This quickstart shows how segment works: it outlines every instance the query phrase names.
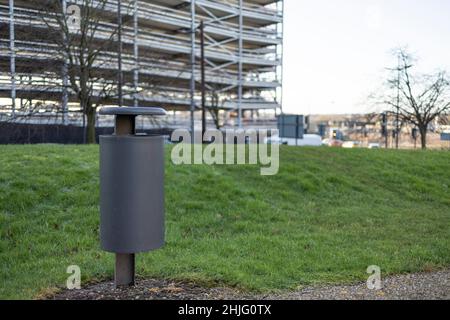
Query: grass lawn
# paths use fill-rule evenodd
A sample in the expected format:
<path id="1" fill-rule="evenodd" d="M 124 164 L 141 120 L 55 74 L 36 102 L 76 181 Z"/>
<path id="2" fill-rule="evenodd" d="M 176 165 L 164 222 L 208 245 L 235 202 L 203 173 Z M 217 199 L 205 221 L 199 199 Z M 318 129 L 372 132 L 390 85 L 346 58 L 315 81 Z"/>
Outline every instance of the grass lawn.
<path id="1" fill-rule="evenodd" d="M 367 279 L 366 269 L 370 265 L 379 265 L 385 275 L 450 267 L 450 153 L 427 151 L 348 150 L 321 148 L 298 148 L 282 147 L 281 152 L 281 169 L 277 176 L 261 177 L 256 166 L 186 166 L 176 167 L 170 163 L 167 149 L 166 187 L 167 245 L 163 250 L 138 256 L 137 269 L 139 276 L 186 280 L 193 280 L 204 285 L 222 284 L 257 291 L 270 291 L 297 288 L 302 285 L 351 282 Z M 104 253 L 99 248 L 98 146 L 67 146 L 39 145 L 35 146 L 0 146 L 0 298 L 31 298 L 64 286 L 67 277 L 66 270 L 69 265 L 80 265 L 83 282 L 112 278 L 113 272 L 113 255 Z"/>

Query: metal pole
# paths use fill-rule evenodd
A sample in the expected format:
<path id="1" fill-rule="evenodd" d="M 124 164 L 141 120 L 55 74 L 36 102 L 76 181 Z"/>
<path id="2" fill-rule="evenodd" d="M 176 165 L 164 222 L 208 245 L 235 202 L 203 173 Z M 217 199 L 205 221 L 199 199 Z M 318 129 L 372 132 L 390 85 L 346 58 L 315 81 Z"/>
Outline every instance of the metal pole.
<path id="1" fill-rule="evenodd" d="M 282 5 L 282 9 L 281 7 L 283 19 L 281 30 L 282 43 L 281 44 L 281 59 L 280 78 L 280 82 L 281 86 L 280 93 L 281 96 L 279 100 L 280 104 L 281 114 L 283 114 L 284 113 L 283 108 L 283 82 L 284 72 L 283 68 L 284 64 L 284 14 L 285 4 L 284 0 L 281 1 Z"/>
<path id="2" fill-rule="evenodd" d="M 32 98 L 28 98 L 28 104 L 29 110 L 31 113 L 32 107 Z M 30 75 L 28 78 L 28 83 L 31 88 L 32 82 L 33 84 L 32 78 Z"/>
<path id="3" fill-rule="evenodd" d="M 116 254 L 115 265 L 115 287 L 133 286 L 135 283 L 135 254 Z"/>
<path id="4" fill-rule="evenodd" d="M 122 23 L 121 4 L 121 0 L 118 0 L 117 12 L 118 28 L 118 101 L 119 107 L 123 107 L 123 94 L 122 89 L 123 83 L 122 62 L 122 49 L 123 51 L 122 44 Z"/>
<path id="5" fill-rule="evenodd" d="M 115 286 L 120 287 L 133 286 L 135 283 L 135 253 L 129 254 L 116 253 L 115 258 Z M 132 135 L 136 133 L 136 126 L 135 122 L 136 116 L 133 115 L 129 116 L 121 116 L 117 115 L 115 125 L 115 135 L 121 136 L 122 135 Z"/>
<path id="6" fill-rule="evenodd" d="M 68 66 L 67 51 L 63 50 L 64 59 L 63 66 L 63 85 L 62 102 L 63 124 L 63 125 L 67 125 L 68 102 Z M 62 0 L 62 9 L 65 20 L 67 18 L 66 13 L 67 15 L 67 2 L 66 0 Z M 66 42 L 65 45 L 67 45 L 67 41 L 65 31 L 63 31 L 64 41 Z"/>
<path id="7" fill-rule="evenodd" d="M 243 87 L 243 60 L 242 62 L 243 56 L 243 39 L 242 35 L 243 31 L 243 0 L 239 0 L 239 34 L 238 39 L 239 45 L 238 43 L 239 48 L 238 77 L 238 127 L 242 129 L 242 106 L 243 90 L 242 85 Z"/>
<path id="8" fill-rule="evenodd" d="M 190 111 L 191 131 L 192 143 L 196 142 L 195 141 L 194 132 L 195 134 L 195 121 L 194 117 L 195 109 L 195 56 L 196 47 L 195 43 L 196 35 L 195 36 L 196 30 L 195 17 L 196 13 L 195 6 L 195 0 L 191 0 L 191 67 L 190 96 L 191 100 Z"/>
<path id="9" fill-rule="evenodd" d="M 126 286 L 132 286 L 135 282 L 135 254 L 116 254 L 115 269 L 115 287 Z M 118 95 L 119 107 L 123 107 L 123 94 L 122 89 L 123 83 L 122 60 L 122 23 L 121 4 L 121 0 L 118 0 L 117 16 L 118 22 Z M 134 120 L 124 121 L 126 125 L 123 126 L 127 129 L 122 130 L 121 122 L 123 122 L 121 118 L 117 116 L 116 134 L 134 134 L 135 127 L 134 124 Z"/>
<path id="10" fill-rule="evenodd" d="M 201 21 L 200 26 L 200 30 L 201 52 L 201 92 L 202 98 L 201 96 L 202 102 L 202 135 L 204 138 L 204 135 L 206 131 L 206 92 L 205 71 L 205 40 L 204 27 L 204 23 L 205 22 Z"/>
<path id="11" fill-rule="evenodd" d="M 138 33 L 138 0 L 135 0 L 134 3 L 134 57 L 135 66 L 134 73 L 134 91 L 135 89 L 134 98 L 134 107 L 138 107 L 139 105 L 138 95 L 139 79 L 139 54 Z"/>
<path id="12" fill-rule="evenodd" d="M 15 28 L 14 23 L 15 25 L 14 18 L 14 0 L 9 0 L 9 7 L 10 29 L 10 61 L 11 83 L 11 90 L 12 112 L 12 117 L 15 117 L 16 107 L 16 81 L 15 77 L 16 69 L 16 64 L 15 57 L 16 59 L 15 46 Z"/>

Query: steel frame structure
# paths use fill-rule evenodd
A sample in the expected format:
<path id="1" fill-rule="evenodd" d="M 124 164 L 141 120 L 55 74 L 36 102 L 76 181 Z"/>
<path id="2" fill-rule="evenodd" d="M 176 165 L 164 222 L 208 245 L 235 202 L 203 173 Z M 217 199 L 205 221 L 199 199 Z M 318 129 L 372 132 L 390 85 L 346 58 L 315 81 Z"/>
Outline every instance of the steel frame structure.
<path id="1" fill-rule="evenodd" d="M 242 127 L 244 111 L 274 110 L 278 114 L 282 109 L 282 74 L 283 16 L 284 4 L 283 0 L 132 0 L 122 0 L 122 14 L 133 22 L 124 26 L 121 34 L 123 46 L 122 69 L 124 75 L 123 104 L 130 106 L 158 105 L 169 110 L 190 112 L 191 128 L 195 125 L 195 111 L 199 109 L 201 76 L 199 60 L 200 56 L 198 26 L 203 20 L 205 37 L 206 84 L 208 95 L 207 104 L 209 108 L 216 108 L 226 114 L 233 114 L 237 120 L 236 126 Z M 9 98 L 10 104 L 1 103 L 0 117 L 13 117 L 25 113 L 22 100 L 35 101 L 52 101 L 58 108 L 62 123 L 68 124 L 76 99 L 69 87 L 67 76 L 61 76 L 51 70 L 43 70 L 37 66 L 42 62 L 55 61 L 55 65 L 62 65 L 63 75 L 67 74 L 67 61 L 53 44 L 46 42 L 35 35 L 46 31 L 36 9 L 27 4 L 27 0 L 0 0 L 0 98 Z M 98 56 L 98 68 L 117 70 L 118 66 L 111 58 L 115 53 L 105 52 Z M 118 0 L 110 0 L 104 8 L 106 14 L 113 15 L 118 13 Z M 60 0 L 65 13 L 68 5 L 82 5 L 84 0 Z M 17 37 L 16 28 L 33 30 L 33 36 Z M 105 20 L 100 27 L 107 31 L 114 27 L 110 21 Z M 111 99 L 107 104 L 118 105 L 117 99 Z M 102 32 L 95 36 L 98 41 L 102 41 Z M 113 86 L 117 79 L 108 79 Z M 215 103 L 212 93 L 219 97 Z M 158 58 L 152 57 L 152 53 L 157 53 Z M 18 98 L 22 102 L 17 106 Z"/>

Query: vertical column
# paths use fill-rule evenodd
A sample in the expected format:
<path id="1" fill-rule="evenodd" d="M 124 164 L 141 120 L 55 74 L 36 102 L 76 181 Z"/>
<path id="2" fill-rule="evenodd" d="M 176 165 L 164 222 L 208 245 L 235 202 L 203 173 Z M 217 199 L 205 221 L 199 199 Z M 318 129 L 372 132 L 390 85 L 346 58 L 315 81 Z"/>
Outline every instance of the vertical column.
<path id="1" fill-rule="evenodd" d="M 282 16 L 281 31 L 281 43 L 280 47 L 281 65 L 279 68 L 279 75 L 280 87 L 278 95 L 279 94 L 280 95 L 277 100 L 280 104 L 280 110 L 282 115 L 283 113 L 283 80 L 284 70 L 283 72 L 284 64 L 284 12 L 285 4 L 284 0 L 281 0 L 281 12 Z M 278 30 L 279 26 L 277 26 Z"/>
<path id="2" fill-rule="evenodd" d="M 191 0 L 191 76 L 190 87 L 191 107 L 190 113 L 191 121 L 191 130 L 192 142 L 194 142 L 195 122 L 194 116 L 195 110 L 195 63 L 196 59 L 195 55 L 196 51 L 195 45 L 196 33 L 196 25 L 195 16 L 196 18 L 195 0 Z"/>
<path id="3" fill-rule="evenodd" d="M 63 125 L 67 125 L 68 107 L 68 63 L 67 50 L 63 50 L 63 60 L 64 58 L 63 65 L 62 74 L 63 78 L 62 99 L 62 111 Z M 66 0 L 62 0 L 62 8 L 63 14 L 65 19 L 67 19 L 67 2 Z M 64 31 L 63 30 L 63 35 L 65 40 L 66 35 Z M 64 44 L 67 45 L 67 43 Z"/>
<path id="4" fill-rule="evenodd" d="M 32 106 L 33 108 L 32 103 L 33 103 L 32 98 L 29 97 L 27 102 L 28 104 L 28 112 L 31 112 L 32 110 Z M 32 76 L 29 76 L 28 79 L 28 83 L 29 87 L 31 87 L 33 82 L 32 80 Z"/>
<path id="5" fill-rule="evenodd" d="M 135 282 L 135 254 L 126 253 L 126 254 L 116 253 L 115 258 L 115 287 L 134 286 Z M 136 134 L 136 115 L 125 116 L 117 115 L 115 125 L 115 135 L 119 136 L 123 136 L 132 135 Z"/>
<path id="6" fill-rule="evenodd" d="M 20 110 L 22 110 L 23 112 L 24 107 L 24 103 L 23 98 L 21 98 L 19 100 L 20 102 L 19 106 Z M 19 76 L 19 83 L 22 84 L 23 82 L 23 76 Z"/>
<path id="7" fill-rule="evenodd" d="M 242 129 L 242 108 L 243 88 L 243 60 L 242 62 L 243 56 L 243 40 L 242 36 L 243 30 L 243 0 L 239 0 L 239 25 L 238 48 L 239 52 L 238 55 L 238 127 Z"/>
<path id="8" fill-rule="evenodd" d="M 122 49 L 123 51 L 122 42 L 122 21 L 121 4 L 121 0 L 118 0 L 117 12 L 118 34 L 118 87 L 118 101 L 119 107 L 123 107 L 123 94 L 122 90 L 123 82 L 122 61 Z"/>
<path id="9" fill-rule="evenodd" d="M 139 54 L 138 33 L 138 0 L 134 0 L 134 13 L 133 17 L 134 21 L 133 27 L 134 25 L 134 64 L 135 62 L 134 71 L 134 107 L 138 107 L 139 105 L 138 95 L 139 79 Z"/>
<path id="10" fill-rule="evenodd" d="M 16 107 L 16 81 L 15 77 L 16 71 L 16 66 L 15 64 L 16 60 L 15 43 L 15 39 L 14 16 L 14 0 L 9 0 L 9 7 L 10 29 L 10 62 L 11 84 L 11 90 L 12 112 L 12 116 L 15 117 Z"/>
<path id="11" fill-rule="evenodd" d="M 206 131 L 206 91 L 205 70 L 205 41 L 204 24 L 203 19 L 200 24 L 200 28 L 201 56 L 201 105 L 202 111 L 201 109 L 202 115 L 202 136 L 204 136 Z"/>

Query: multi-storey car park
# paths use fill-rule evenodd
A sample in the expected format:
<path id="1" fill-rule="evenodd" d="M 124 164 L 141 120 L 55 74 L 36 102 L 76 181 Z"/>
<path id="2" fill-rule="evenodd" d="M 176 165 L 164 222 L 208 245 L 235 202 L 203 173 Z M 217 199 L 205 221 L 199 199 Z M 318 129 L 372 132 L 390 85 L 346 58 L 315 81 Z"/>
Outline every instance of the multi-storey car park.
<path id="1" fill-rule="evenodd" d="M 245 125 L 249 115 L 264 114 L 272 118 L 281 111 L 283 16 L 283 1 L 271 0 L 164 0 L 149 1 L 121 0 L 123 20 L 128 22 L 123 25 L 122 37 L 123 49 L 122 58 L 124 106 L 160 106 L 174 112 L 175 123 L 177 116 L 192 120 L 201 106 L 200 39 L 198 29 L 200 22 L 204 23 L 205 45 L 207 108 L 217 108 L 224 119 L 234 120 L 227 122 L 238 126 Z M 62 60 L 57 47 L 39 35 L 45 34 L 47 26 L 43 23 L 35 1 L 19 0 L 0 0 L 0 121 L 43 121 L 62 124 L 79 124 L 80 115 L 76 97 L 63 83 L 68 80 L 61 74 Z M 118 67 L 114 52 L 104 52 L 99 58 L 99 68 L 109 69 L 111 76 L 108 80 L 114 85 L 117 79 L 114 74 Z M 105 19 L 101 26 L 107 30 L 117 27 L 112 24 L 118 11 L 118 0 L 110 0 L 104 8 Z M 83 0 L 60 0 L 63 7 L 84 4 Z M 111 98 L 108 105 L 118 105 L 117 98 Z M 36 110 L 36 104 L 40 112 L 29 117 L 31 109 Z"/>

